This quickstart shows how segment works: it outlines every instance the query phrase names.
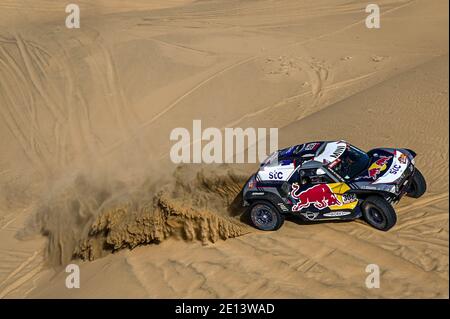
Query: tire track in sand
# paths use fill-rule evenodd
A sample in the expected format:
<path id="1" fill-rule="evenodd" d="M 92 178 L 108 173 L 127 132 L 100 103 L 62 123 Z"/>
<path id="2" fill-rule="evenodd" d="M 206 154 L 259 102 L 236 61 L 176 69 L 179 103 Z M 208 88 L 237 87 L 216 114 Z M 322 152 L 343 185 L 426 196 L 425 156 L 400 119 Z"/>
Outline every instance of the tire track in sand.
<path id="1" fill-rule="evenodd" d="M 57 122 L 64 123 L 66 119 L 66 116 L 57 105 L 46 92 L 40 78 L 34 67 L 34 61 L 31 55 L 29 54 L 27 42 L 26 43 L 18 33 L 14 35 L 20 54 L 20 56 L 23 61 L 32 84 L 40 95 L 44 100 L 47 107 Z"/>
<path id="2" fill-rule="evenodd" d="M 45 152 L 49 152 L 48 146 L 40 133 L 36 116 L 35 101 L 32 94 L 23 88 L 23 83 L 28 82 L 20 67 L 6 49 L 0 46 L 0 68 L 3 72 L 0 76 L 0 83 L 2 83 L 2 90 L 0 90 L 0 94 L 5 102 L 4 107 L 0 110 L 8 128 L 11 133 L 21 147 L 25 155 L 29 161 L 44 168 L 46 160 L 44 155 Z M 17 105 L 26 107 L 28 112 L 23 112 L 17 108 Z M 3 75 L 7 75 L 8 80 L 2 81 Z M 29 127 L 28 133 L 23 129 Z M 44 148 L 44 153 L 42 151 Z"/>
<path id="3" fill-rule="evenodd" d="M 266 56 L 270 55 L 270 52 L 265 52 L 267 53 L 254 55 L 240 60 L 216 72 L 202 81 L 187 91 L 177 98 L 170 104 L 157 114 L 148 120 L 141 123 L 134 133 L 129 137 L 118 141 L 103 151 L 103 156 L 108 155 L 118 147 L 131 138 L 136 137 L 139 131 L 152 124 L 162 116 L 172 110 L 182 101 L 193 93 L 218 77 L 238 67 Z M 362 23 L 364 24 L 365 18 L 349 24 L 330 32 L 325 33 L 321 35 L 307 39 L 293 42 L 281 47 L 276 47 L 268 51 L 274 51 L 291 47 L 296 45 L 300 45 L 325 38 L 341 32 L 345 31 Z M 412 4 L 416 0 L 412 0 L 406 3 L 385 11 L 384 15 L 394 12 Z M 320 87 L 315 88 L 319 94 L 320 92 Z"/>
<path id="4" fill-rule="evenodd" d="M 431 204 L 445 200 L 448 200 L 449 196 L 449 192 L 444 193 L 423 197 L 425 198 L 417 199 L 415 202 L 408 205 L 397 208 L 396 211 L 398 213 L 406 212 L 408 211 L 426 207 Z M 404 222 L 400 225 L 396 227 L 396 230 L 400 230 L 409 228 L 420 224 L 424 224 L 432 222 L 435 222 L 443 220 L 448 220 L 449 218 L 448 214 L 444 213 L 443 214 L 435 215 L 430 214 L 423 217 L 419 219 L 414 218 L 410 220 Z"/>

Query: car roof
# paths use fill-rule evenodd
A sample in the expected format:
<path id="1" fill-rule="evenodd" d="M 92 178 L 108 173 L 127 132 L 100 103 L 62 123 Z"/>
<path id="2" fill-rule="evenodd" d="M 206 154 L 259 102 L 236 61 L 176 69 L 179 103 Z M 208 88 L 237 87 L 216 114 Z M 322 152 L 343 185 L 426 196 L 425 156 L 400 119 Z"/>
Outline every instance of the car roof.
<path id="1" fill-rule="evenodd" d="M 326 166 L 335 161 L 344 153 L 349 144 L 344 141 L 319 141 L 300 144 L 283 149 L 273 153 L 261 164 L 258 174 L 258 178 L 262 181 L 281 182 L 289 179 L 297 169 L 316 169 Z"/>
<path id="2" fill-rule="evenodd" d="M 321 148 L 315 155 L 313 160 L 321 163 L 325 165 L 329 165 L 328 164 L 333 162 L 339 158 L 346 150 L 349 145 L 347 142 L 341 140 L 339 141 L 332 141 L 324 143 L 324 144 Z"/>
<path id="3" fill-rule="evenodd" d="M 283 149 L 278 151 L 278 161 L 293 159 L 303 158 L 305 160 L 310 160 L 322 163 L 324 165 L 332 162 L 341 156 L 346 149 L 348 145 L 348 143 L 342 140 L 337 141 L 321 141 L 311 142 L 300 144 Z"/>

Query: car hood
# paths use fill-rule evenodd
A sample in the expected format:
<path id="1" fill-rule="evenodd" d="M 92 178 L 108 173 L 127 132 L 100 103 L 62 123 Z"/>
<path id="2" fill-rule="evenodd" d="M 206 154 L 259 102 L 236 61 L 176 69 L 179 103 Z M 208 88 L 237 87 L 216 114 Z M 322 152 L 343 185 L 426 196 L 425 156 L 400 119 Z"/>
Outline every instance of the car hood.
<path id="1" fill-rule="evenodd" d="M 410 164 L 413 160 L 413 155 L 406 150 L 399 149 L 380 148 L 371 150 L 368 154 L 370 159 L 368 168 L 355 177 L 354 181 L 362 181 L 369 182 L 373 184 L 388 184 L 400 182 L 403 175 L 407 170 Z"/>

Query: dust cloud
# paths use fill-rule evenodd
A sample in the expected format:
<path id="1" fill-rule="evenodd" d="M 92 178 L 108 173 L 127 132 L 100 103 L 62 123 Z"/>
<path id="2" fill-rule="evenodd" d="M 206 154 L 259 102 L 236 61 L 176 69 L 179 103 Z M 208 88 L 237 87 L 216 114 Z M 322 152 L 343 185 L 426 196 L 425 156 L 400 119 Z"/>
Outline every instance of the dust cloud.
<path id="1" fill-rule="evenodd" d="M 154 174 L 150 177 L 143 178 L 141 182 L 134 185 L 130 182 L 112 181 L 111 178 L 80 174 L 58 186 L 59 190 L 51 193 L 38 207 L 26 225 L 16 236 L 24 240 L 36 234 L 42 234 L 48 238 L 46 253 L 48 263 L 53 266 L 64 264 L 75 258 L 86 260 L 93 260 L 124 248 L 132 249 L 139 245 L 150 244 L 157 244 L 171 237 L 179 240 L 192 241 L 200 241 L 205 244 L 240 236 L 250 232 L 251 228 L 235 217 L 242 213 L 240 191 L 248 176 L 225 165 L 217 167 L 201 167 L 185 165 L 177 167 L 171 176 L 155 178 Z"/>

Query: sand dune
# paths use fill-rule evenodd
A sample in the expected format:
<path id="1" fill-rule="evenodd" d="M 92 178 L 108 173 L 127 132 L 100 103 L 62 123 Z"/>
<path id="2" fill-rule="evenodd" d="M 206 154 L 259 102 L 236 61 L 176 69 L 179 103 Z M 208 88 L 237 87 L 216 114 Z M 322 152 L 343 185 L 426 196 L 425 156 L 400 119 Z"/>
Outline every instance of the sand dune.
<path id="1" fill-rule="evenodd" d="M 364 25 L 366 3 L 358 1 L 236 1 L 81 1 L 81 29 L 66 30 L 63 2 L 42 0 L 30 2 L 1 1 L 0 6 L 0 149 L 0 298 L 25 297 L 136 297 L 315 298 L 448 297 L 448 2 L 380 0 L 382 28 L 370 31 Z M 427 194 L 419 200 L 405 199 L 397 206 L 398 224 L 388 233 L 377 232 L 362 222 L 305 225 L 291 219 L 277 232 L 261 234 L 236 218 L 235 196 L 256 164 L 220 166 L 190 165 L 179 168 L 169 160 L 171 129 L 178 127 L 192 128 L 192 119 L 201 119 L 204 127 L 279 127 L 279 148 L 311 140 L 343 138 L 366 149 L 382 146 L 405 147 L 418 151 L 417 163 L 430 185 Z M 81 289 L 65 289 L 63 266 L 75 256 L 82 272 Z M 382 272 L 381 289 L 365 288 L 366 265 L 371 263 L 379 264 Z"/>

